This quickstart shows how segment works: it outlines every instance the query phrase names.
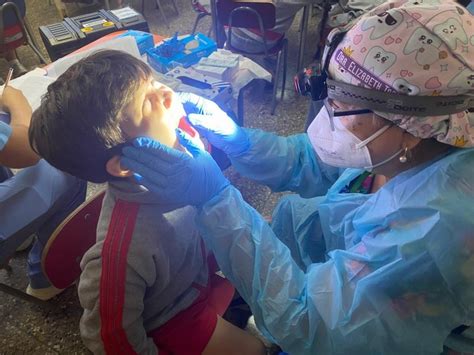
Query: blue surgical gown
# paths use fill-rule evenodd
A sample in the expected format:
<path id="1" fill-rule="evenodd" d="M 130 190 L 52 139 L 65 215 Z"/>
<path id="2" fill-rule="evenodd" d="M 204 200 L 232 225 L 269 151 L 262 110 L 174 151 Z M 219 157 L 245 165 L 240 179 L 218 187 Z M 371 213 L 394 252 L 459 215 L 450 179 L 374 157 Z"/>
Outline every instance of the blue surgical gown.
<path id="1" fill-rule="evenodd" d="M 284 198 L 276 209 L 271 226 L 251 207 L 244 202 L 238 190 L 230 186 L 203 206 L 198 217 L 198 223 L 206 242 L 212 249 L 222 270 L 250 305 L 259 329 L 291 355 L 324 354 L 439 354 L 451 330 L 463 324 L 470 325 L 474 319 L 474 149 L 454 149 L 443 157 L 399 174 L 374 194 L 340 193 L 341 189 L 362 173 L 361 169 L 347 169 L 342 172 L 321 163 L 314 152 L 305 133 L 285 138 L 257 130 L 248 130 L 251 142 L 250 150 L 232 160 L 239 172 L 278 191 L 290 190 L 299 194 Z"/>

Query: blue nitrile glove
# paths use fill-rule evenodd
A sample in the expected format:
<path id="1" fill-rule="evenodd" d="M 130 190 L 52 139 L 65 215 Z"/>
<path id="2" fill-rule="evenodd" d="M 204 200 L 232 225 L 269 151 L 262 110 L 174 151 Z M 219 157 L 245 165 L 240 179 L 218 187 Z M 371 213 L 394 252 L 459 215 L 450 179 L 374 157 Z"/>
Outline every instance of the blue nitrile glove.
<path id="1" fill-rule="evenodd" d="M 216 103 L 191 93 L 178 93 L 180 99 L 183 104 L 184 109 L 187 115 L 188 122 L 204 137 L 214 146 L 220 149 L 230 156 L 236 156 L 248 150 L 250 146 L 250 142 L 247 133 L 232 120 Z"/>
<path id="2" fill-rule="evenodd" d="M 168 147 L 150 138 L 144 137 L 136 138 L 133 142 L 133 146 L 127 146 L 122 150 L 123 156 L 120 164 L 134 172 L 134 176 L 137 181 L 159 196 L 161 201 L 181 207 L 187 205 L 193 205 L 200 206 L 209 200 L 230 184 L 214 160 L 204 149 L 202 142 L 194 140 L 179 129 L 177 135 L 181 143 L 192 156 L 185 153 Z"/>

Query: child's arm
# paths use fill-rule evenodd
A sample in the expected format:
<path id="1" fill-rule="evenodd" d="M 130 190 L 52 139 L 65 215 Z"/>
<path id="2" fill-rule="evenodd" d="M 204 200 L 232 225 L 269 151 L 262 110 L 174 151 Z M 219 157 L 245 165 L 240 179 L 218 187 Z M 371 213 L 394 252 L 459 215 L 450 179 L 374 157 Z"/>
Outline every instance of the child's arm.
<path id="1" fill-rule="evenodd" d="M 28 131 L 32 114 L 32 110 L 28 102 L 22 92 L 8 85 L 4 90 L 1 99 L 1 103 L 4 110 L 10 113 L 10 124 L 11 133 L 4 147 L 0 151 L 0 164 L 12 168 L 21 168 L 33 165 L 39 160 L 38 156 L 30 147 L 28 136 Z"/>
<path id="2" fill-rule="evenodd" d="M 153 272 L 156 268 L 151 258 L 147 258 L 148 254 L 143 255 L 138 266 L 128 263 L 124 264 L 124 259 L 120 257 L 120 251 L 112 254 L 117 257 L 110 264 L 105 262 L 101 255 L 101 251 L 90 250 L 85 256 L 81 264 L 83 270 L 79 285 L 79 298 L 84 311 L 80 325 L 81 335 L 86 346 L 95 353 L 120 354 L 136 353 L 143 354 L 157 354 L 158 350 L 152 339 L 147 337 L 143 322 L 144 298 L 147 285 L 154 282 Z M 125 266 L 125 270 L 120 271 L 120 265 Z M 125 276 L 124 280 L 119 276 Z"/>

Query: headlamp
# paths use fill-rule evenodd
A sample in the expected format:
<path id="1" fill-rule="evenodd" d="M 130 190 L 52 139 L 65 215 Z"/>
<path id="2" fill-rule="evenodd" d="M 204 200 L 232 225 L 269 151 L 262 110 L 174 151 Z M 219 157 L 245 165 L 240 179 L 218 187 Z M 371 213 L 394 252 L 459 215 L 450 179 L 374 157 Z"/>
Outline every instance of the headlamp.
<path id="1" fill-rule="evenodd" d="M 447 115 L 462 112 L 467 110 L 472 111 L 474 106 L 474 97 L 466 95 L 446 96 L 412 96 L 400 94 L 390 87 L 383 90 L 378 90 L 357 86 L 331 79 L 328 70 L 330 61 L 348 29 L 341 30 L 335 29 L 331 36 L 331 40 L 327 41 L 322 59 L 295 76 L 294 81 L 295 91 L 303 95 L 310 95 L 313 101 L 324 100 L 326 97 L 373 111 L 384 112 L 407 116 L 434 116 Z M 367 81 L 371 73 L 361 73 Z M 339 50 L 337 56 L 345 56 Z M 369 81 L 377 85 L 377 79 Z M 353 60 L 347 57 L 346 60 Z"/>

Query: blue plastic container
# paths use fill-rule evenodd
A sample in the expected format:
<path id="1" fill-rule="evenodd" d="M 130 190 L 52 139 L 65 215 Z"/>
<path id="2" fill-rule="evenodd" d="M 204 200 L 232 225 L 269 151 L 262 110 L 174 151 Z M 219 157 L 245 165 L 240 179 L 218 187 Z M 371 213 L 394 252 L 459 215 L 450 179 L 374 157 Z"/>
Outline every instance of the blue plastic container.
<path id="1" fill-rule="evenodd" d="M 216 43 L 211 39 L 201 33 L 197 33 L 193 35 L 188 35 L 178 39 L 175 37 L 154 48 L 147 50 L 148 63 L 158 72 L 165 73 L 178 66 L 181 66 L 186 68 L 199 62 L 200 58 L 208 56 L 217 49 Z"/>
<path id="2" fill-rule="evenodd" d="M 145 54 L 147 50 L 154 48 L 154 43 L 152 34 L 145 32 L 134 30 L 127 30 L 127 31 L 117 37 L 119 37 L 132 36 L 135 40 L 137 44 L 140 54 L 140 55 L 144 55 Z"/>

